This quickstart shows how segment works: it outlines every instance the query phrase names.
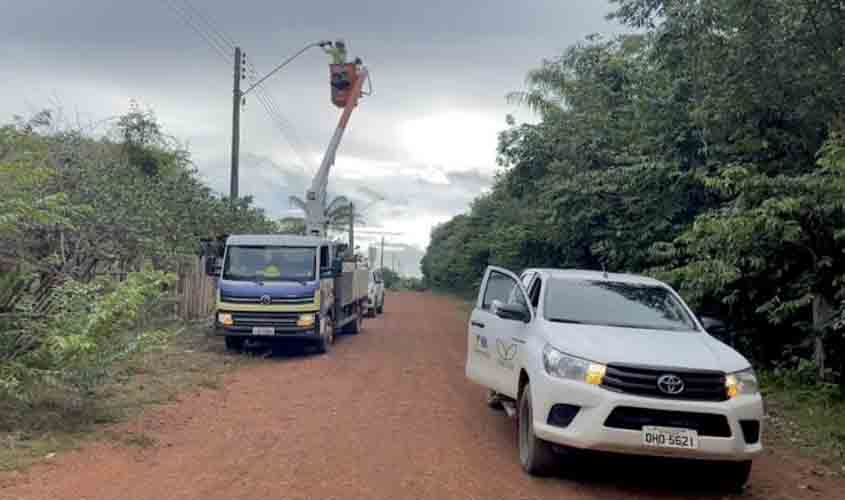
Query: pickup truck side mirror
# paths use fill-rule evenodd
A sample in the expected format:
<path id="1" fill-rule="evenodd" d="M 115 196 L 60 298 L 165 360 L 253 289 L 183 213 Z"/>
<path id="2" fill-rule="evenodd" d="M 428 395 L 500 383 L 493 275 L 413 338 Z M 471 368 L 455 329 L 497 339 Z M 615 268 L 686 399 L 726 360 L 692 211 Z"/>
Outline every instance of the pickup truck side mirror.
<path id="1" fill-rule="evenodd" d="M 502 319 L 520 321 L 527 323 L 530 319 L 530 314 L 526 306 L 521 304 L 505 304 L 498 301 L 494 301 L 493 306 L 496 315 Z"/>
<path id="2" fill-rule="evenodd" d="M 222 267 L 217 257 L 213 256 L 207 256 L 205 259 L 205 273 L 209 276 L 214 277 L 218 277 L 220 273 Z"/>
<path id="3" fill-rule="evenodd" d="M 711 317 L 703 316 L 699 318 L 701 323 L 701 324 L 709 334 L 727 344 L 733 346 L 734 344 L 734 333 L 723 320 Z"/>
<path id="4" fill-rule="evenodd" d="M 724 322 L 716 318 L 704 316 L 703 315 L 700 319 L 701 324 L 708 333 L 714 334 L 727 328 Z"/>

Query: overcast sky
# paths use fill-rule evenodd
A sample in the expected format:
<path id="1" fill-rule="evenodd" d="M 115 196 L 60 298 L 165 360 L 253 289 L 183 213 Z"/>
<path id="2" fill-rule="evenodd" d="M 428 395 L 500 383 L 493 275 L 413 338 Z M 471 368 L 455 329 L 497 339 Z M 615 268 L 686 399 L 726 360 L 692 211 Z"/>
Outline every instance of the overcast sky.
<path id="1" fill-rule="evenodd" d="M 532 120 L 532 115 L 505 102 L 506 93 L 522 88 L 526 72 L 589 34 L 619 32 L 619 27 L 603 19 L 610 7 L 605 0 L 462 0 L 256 1 L 190 0 L 191 4 L 243 48 L 259 72 L 265 72 L 309 41 L 341 37 L 347 40 L 352 56 L 360 56 L 372 71 L 375 94 L 363 101 L 353 116 L 330 181 L 330 192 L 349 196 L 366 208 L 367 225 L 403 234 L 393 240 L 425 248 L 431 227 L 467 209 L 469 202 L 491 185 L 495 170 L 496 134 L 505 127 L 505 115 L 514 112 L 519 120 Z M 227 193 L 231 126 L 231 66 L 179 17 L 174 9 L 186 9 L 185 0 L 4 0 L 0 17 L 0 121 L 58 104 L 70 121 L 97 122 L 127 111 L 131 99 L 154 111 L 167 131 L 189 145 L 201 174 L 215 190 Z M 255 98 L 247 98 L 242 120 L 241 195 L 253 194 L 257 204 L 276 216 L 295 215 L 287 200 L 291 194 L 302 196 L 340 115 L 330 102 L 325 54 L 313 49 L 267 82 L 266 86 L 287 121 L 279 130 Z"/>

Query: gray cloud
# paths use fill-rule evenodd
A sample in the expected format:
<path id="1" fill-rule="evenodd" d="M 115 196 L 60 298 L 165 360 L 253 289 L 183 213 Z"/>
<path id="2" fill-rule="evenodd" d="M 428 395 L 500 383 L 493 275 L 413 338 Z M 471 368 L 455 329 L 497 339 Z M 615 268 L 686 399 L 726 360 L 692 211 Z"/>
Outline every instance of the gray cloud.
<path id="1" fill-rule="evenodd" d="M 343 194 L 366 206 L 369 224 L 403 232 L 406 243 L 423 248 L 432 225 L 466 209 L 469 202 L 493 183 L 496 132 L 504 127 L 504 115 L 515 111 L 523 120 L 532 116 L 504 102 L 504 94 L 522 87 L 526 71 L 590 33 L 621 31 L 603 19 L 610 8 L 606 0 L 534 0 L 520 3 L 507 0 L 361 0 L 357 2 L 234 2 L 219 0 L 188 0 L 245 48 L 249 59 L 264 72 L 308 41 L 345 36 L 353 53 L 362 56 L 372 71 L 375 94 L 364 101 L 353 116 L 332 177 L 330 191 Z M 172 12 L 170 5 L 185 6 L 185 0 L 130 1 L 126 0 L 31 0 L 4 4 L 0 27 L 0 122 L 59 102 L 68 115 L 92 122 L 125 112 L 132 98 L 153 109 L 169 133 L 188 143 L 201 174 L 216 191 L 227 191 L 231 116 L 231 67 Z M 273 126 L 255 97 L 248 97 L 242 120 L 242 159 L 241 190 L 277 216 L 289 213 L 288 195 L 302 195 L 335 126 L 339 113 L 330 103 L 325 56 L 316 51 L 305 55 L 266 83 L 289 124 L 282 130 Z M 285 137 L 295 134 L 301 143 L 294 152 Z M 372 204 L 381 194 L 387 199 Z"/>

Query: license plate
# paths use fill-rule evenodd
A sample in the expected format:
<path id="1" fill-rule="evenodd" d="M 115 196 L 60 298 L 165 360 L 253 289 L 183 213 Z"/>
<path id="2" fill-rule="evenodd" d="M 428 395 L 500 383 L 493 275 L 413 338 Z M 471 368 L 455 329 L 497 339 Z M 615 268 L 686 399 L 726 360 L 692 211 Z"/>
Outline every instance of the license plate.
<path id="1" fill-rule="evenodd" d="M 649 447 L 671 448 L 694 449 L 698 449 L 698 435 L 697 431 L 689 429 L 649 426 L 644 426 L 642 430 L 642 441 L 644 446 Z"/>
<path id="2" fill-rule="evenodd" d="M 262 336 L 270 336 L 275 335 L 275 331 L 274 327 L 253 327 L 252 332 L 253 335 Z"/>

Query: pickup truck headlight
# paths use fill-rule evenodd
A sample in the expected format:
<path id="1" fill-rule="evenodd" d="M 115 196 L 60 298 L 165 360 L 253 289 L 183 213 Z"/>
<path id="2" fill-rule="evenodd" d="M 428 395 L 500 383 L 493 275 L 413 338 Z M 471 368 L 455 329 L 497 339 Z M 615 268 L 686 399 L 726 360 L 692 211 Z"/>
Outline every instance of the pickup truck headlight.
<path id="1" fill-rule="evenodd" d="M 727 375 L 725 383 L 728 397 L 733 398 L 742 395 L 753 395 L 759 393 L 759 386 L 754 370 L 750 368 L 745 370 L 733 373 Z"/>
<path id="2" fill-rule="evenodd" d="M 550 375 L 560 378 L 580 381 L 593 385 L 601 385 L 606 369 L 605 365 L 585 360 L 568 355 L 547 344 L 544 348 L 543 353 L 543 361 L 546 372 Z"/>

